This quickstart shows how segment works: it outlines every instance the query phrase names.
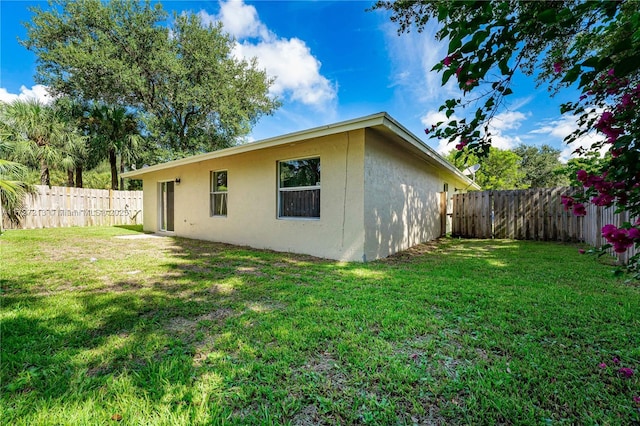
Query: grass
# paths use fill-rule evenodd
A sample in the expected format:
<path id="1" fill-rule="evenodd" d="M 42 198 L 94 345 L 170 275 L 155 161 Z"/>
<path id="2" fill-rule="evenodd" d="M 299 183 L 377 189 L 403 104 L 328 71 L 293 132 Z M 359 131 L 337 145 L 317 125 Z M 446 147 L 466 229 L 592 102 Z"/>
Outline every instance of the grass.
<path id="1" fill-rule="evenodd" d="M 640 424 L 640 410 L 632 398 L 640 395 L 640 288 L 612 275 L 610 267 L 578 254 L 575 246 L 548 243 L 480 240 L 445 240 L 386 260 L 364 264 L 344 264 L 314 258 L 177 238 L 122 239 L 117 236 L 144 236 L 138 230 L 114 227 L 10 231 L 0 237 L 2 304 L 0 314 L 2 339 L 0 419 L 7 425 L 125 424 L 129 425 L 270 424 L 311 425 L 342 424 Z M 636 372 L 628 379 L 617 372 L 623 366 Z"/>

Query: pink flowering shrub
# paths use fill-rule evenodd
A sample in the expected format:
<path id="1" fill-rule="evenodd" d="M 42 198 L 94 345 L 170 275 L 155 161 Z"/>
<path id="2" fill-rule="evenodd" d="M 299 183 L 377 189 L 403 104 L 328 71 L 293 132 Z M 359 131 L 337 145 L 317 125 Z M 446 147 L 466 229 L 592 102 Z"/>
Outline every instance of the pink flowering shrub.
<path id="1" fill-rule="evenodd" d="M 640 150 L 634 137 L 640 133 L 640 121 L 637 117 L 640 104 L 640 82 L 633 82 L 627 77 L 619 79 L 614 68 L 608 68 L 599 73 L 590 83 L 585 84 L 583 93 L 578 103 L 570 105 L 571 109 L 586 111 L 583 115 L 581 124 L 594 129 L 605 138 L 593 144 L 592 149 L 608 149 L 611 154 L 610 160 L 602 173 L 597 174 L 579 170 L 575 176 L 585 189 L 584 196 L 563 197 L 561 201 L 565 209 L 581 216 L 587 213 L 582 207 L 587 201 L 597 206 L 610 207 L 614 206 L 619 211 L 629 211 L 632 217 L 640 217 Z M 602 235 L 608 244 L 605 248 L 610 247 L 617 253 L 623 253 L 635 246 L 640 247 L 640 221 L 633 223 L 625 223 L 620 226 L 608 224 L 602 227 Z M 636 272 L 636 278 L 640 278 L 640 254 L 630 258 L 628 269 Z M 586 110 L 588 103 L 605 104 L 604 111 Z M 584 130 L 574 132 L 576 137 L 584 134 Z M 583 152 L 580 147 L 576 153 Z M 580 103 L 586 104 L 580 107 Z"/>

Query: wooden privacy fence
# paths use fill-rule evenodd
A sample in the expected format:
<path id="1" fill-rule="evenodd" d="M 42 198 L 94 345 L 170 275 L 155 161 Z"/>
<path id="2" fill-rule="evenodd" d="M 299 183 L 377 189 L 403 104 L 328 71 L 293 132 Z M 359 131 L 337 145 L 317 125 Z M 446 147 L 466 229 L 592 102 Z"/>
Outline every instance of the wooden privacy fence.
<path id="1" fill-rule="evenodd" d="M 65 187 L 52 187 L 37 185 L 37 193 L 26 197 L 22 221 L 18 224 L 12 223 L 5 214 L 2 215 L 3 229 L 24 229 L 77 226 L 107 226 L 141 224 L 142 220 L 143 198 L 142 191 L 121 191 Z"/>
<path id="2" fill-rule="evenodd" d="M 581 188 L 544 188 L 540 189 L 471 192 L 453 195 L 453 212 L 452 235 L 470 238 L 500 238 L 524 240 L 560 241 L 571 242 L 583 242 L 596 247 L 606 244 L 601 235 L 601 228 L 607 224 L 613 224 L 619 227 L 630 220 L 628 213 L 616 214 L 615 207 L 601 207 L 590 204 L 586 205 L 587 215 L 579 217 L 574 215 L 571 211 L 565 211 L 561 201 L 561 195 L 575 195 L 583 192 Z M 625 263 L 636 251 L 632 249 L 626 253 L 616 255 L 619 261 Z"/>

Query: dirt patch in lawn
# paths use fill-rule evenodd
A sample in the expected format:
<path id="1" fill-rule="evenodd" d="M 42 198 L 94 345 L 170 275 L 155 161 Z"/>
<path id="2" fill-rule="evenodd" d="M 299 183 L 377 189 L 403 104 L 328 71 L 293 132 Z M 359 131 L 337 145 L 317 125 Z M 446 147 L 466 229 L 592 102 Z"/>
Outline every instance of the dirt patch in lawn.
<path id="1" fill-rule="evenodd" d="M 181 317 L 173 317 L 165 327 L 167 331 L 179 334 L 184 334 L 191 335 L 196 331 L 201 322 L 205 321 L 218 322 L 222 321 L 236 314 L 235 311 L 227 308 L 222 308 L 210 312 L 192 319 Z"/>
<path id="2" fill-rule="evenodd" d="M 293 418 L 291 424 L 294 426 L 308 426 L 325 425 L 330 424 L 324 422 L 318 411 L 317 405 L 307 405 L 300 410 Z"/>
<path id="3" fill-rule="evenodd" d="M 380 262 L 390 264 L 398 264 L 407 263 L 413 261 L 415 258 L 423 256 L 426 254 L 439 251 L 446 247 L 443 239 L 438 239 L 423 243 L 422 243 L 403 251 L 399 252 L 380 260 Z"/>

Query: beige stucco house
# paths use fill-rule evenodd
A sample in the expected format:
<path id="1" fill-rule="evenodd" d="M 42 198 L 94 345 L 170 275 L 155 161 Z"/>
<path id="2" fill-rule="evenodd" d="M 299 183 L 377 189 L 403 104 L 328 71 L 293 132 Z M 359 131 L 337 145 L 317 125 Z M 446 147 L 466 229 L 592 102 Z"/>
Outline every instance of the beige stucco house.
<path id="1" fill-rule="evenodd" d="M 455 191 L 478 189 L 477 185 L 387 114 L 377 114 L 194 156 L 125 173 L 123 177 L 143 180 L 144 202 L 144 230 L 186 237 L 311 255 L 345 261 L 365 261 L 381 258 L 442 235 L 446 229 L 446 204 Z"/>

